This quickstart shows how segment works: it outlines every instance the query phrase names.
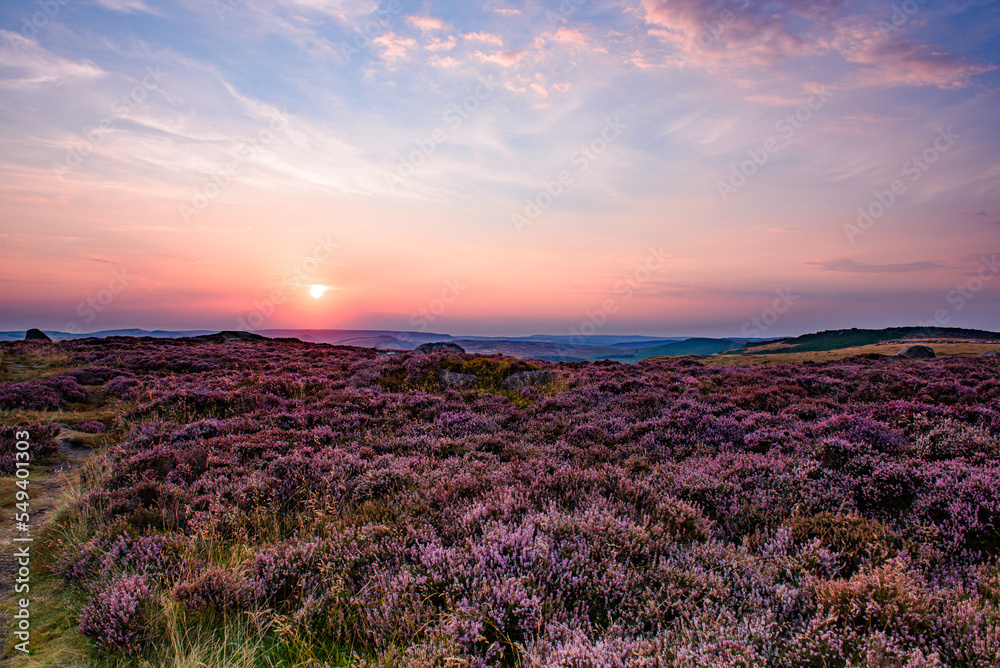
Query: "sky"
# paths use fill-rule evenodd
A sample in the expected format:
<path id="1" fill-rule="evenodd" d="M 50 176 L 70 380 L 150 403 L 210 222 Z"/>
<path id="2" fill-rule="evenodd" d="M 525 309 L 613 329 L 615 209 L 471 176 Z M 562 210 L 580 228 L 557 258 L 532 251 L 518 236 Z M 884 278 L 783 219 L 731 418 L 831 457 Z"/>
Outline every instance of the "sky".
<path id="1" fill-rule="evenodd" d="M 127 327 L 154 329 L 393 329 L 481 335 L 596 333 L 677 336 L 783 336 L 827 329 L 930 324 L 1000 330 L 1000 1 L 572 0 L 461 2 L 346 0 L 4 0 L 0 10 L 0 328 L 86 332 Z"/>

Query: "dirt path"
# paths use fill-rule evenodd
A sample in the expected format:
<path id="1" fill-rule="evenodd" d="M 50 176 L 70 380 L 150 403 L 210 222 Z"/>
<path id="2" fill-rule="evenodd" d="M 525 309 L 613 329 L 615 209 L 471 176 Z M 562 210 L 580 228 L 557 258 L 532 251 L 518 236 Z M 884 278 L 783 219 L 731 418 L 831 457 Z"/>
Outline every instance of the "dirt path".
<path id="1" fill-rule="evenodd" d="M 42 527 L 48 522 L 61 499 L 65 487 L 75 480 L 76 472 L 94 452 L 89 448 L 80 446 L 80 442 L 92 439 L 90 435 L 63 429 L 55 438 L 63 459 L 50 466 L 39 466 L 34 468 L 36 476 L 31 478 L 28 487 L 30 498 L 29 502 L 31 535 L 37 537 Z M 25 535 L 15 531 L 11 511 L 5 510 L 2 520 L 5 530 L 0 531 L 0 599 L 6 599 L 13 591 L 14 581 L 18 566 L 13 539 L 15 535 Z M 5 643 L 10 629 L 11 613 L 6 607 L 0 611 L 0 625 Z M 10 665 L 10 658 L 0 655 L 0 668 Z M 1 653 L 5 647 L 0 647 Z"/>

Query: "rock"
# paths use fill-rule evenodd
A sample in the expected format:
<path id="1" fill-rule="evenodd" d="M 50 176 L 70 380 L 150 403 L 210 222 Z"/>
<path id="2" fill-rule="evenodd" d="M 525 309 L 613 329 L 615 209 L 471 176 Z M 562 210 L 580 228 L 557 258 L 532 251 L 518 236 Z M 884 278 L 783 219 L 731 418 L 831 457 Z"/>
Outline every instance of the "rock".
<path id="1" fill-rule="evenodd" d="M 529 386 L 543 384 L 554 380 L 556 376 L 554 372 L 546 370 L 534 370 L 515 373 L 505 379 L 501 384 L 501 389 L 510 390 L 519 390 Z"/>
<path id="2" fill-rule="evenodd" d="M 441 370 L 438 378 L 443 389 L 469 389 L 476 386 L 478 379 L 476 375 L 453 372 L 446 370 Z"/>
<path id="3" fill-rule="evenodd" d="M 38 341 L 51 342 L 52 340 L 50 337 L 40 330 L 34 328 L 27 331 L 25 337 L 24 341 Z"/>
<path id="4" fill-rule="evenodd" d="M 439 352 L 465 353 L 464 349 L 456 344 L 449 342 L 433 342 L 421 344 L 412 351 L 415 354 L 427 354 Z"/>
<path id="5" fill-rule="evenodd" d="M 982 352 L 978 357 L 992 358 L 996 358 L 1000 357 L 1000 351 L 993 349 Z"/>
<path id="6" fill-rule="evenodd" d="M 258 334 L 244 331 L 223 331 L 216 334 L 204 335 L 200 335 L 192 338 L 213 343 L 222 343 L 235 340 L 239 341 L 258 342 L 268 341 L 268 338 Z"/>
<path id="7" fill-rule="evenodd" d="M 909 359 L 929 359 L 936 358 L 936 355 L 933 349 L 927 346 L 921 345 L 914 345 L 906 348 L 897 353 L 896 356 L 900 356 Z"/>

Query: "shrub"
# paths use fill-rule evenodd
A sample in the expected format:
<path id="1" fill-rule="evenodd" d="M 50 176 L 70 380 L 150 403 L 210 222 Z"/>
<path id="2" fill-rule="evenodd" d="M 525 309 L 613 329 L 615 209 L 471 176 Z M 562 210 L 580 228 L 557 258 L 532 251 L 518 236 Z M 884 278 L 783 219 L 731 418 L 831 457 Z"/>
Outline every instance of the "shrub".
<path id="1" fill-rule="evenodd" d="M 93 639 L 95 646 L 99 648 L 114 649 L 133 655 L 140 650 L 150 631 L 147 625 L 147 615 L 151 592 L 143 576 L 137 575 L 123 578 L 113 582 L 91 600 L 81 611 L 78 627 L 80 633 Z"/>
<path id="2" fill-rule="evenodd" d="M 40 380 L 0 385 L 0 409 L 15 409 L 45 411 L 58 410 L 67 403 L 87 401 L 90 393 L 72 377 L 62 375 Z"/>

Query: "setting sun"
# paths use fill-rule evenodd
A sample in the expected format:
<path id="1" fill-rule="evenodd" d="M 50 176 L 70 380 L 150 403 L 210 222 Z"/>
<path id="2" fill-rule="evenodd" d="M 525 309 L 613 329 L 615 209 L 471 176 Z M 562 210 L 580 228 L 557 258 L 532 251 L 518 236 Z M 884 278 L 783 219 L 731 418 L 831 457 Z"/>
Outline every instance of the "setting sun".
<path id="1" fill-rule="evenodd" d="M 315 299 L 322 297 L 329 288 L 326 286 L 317 284 L 311 286 L 309 291 L 311 296 Z"/>

